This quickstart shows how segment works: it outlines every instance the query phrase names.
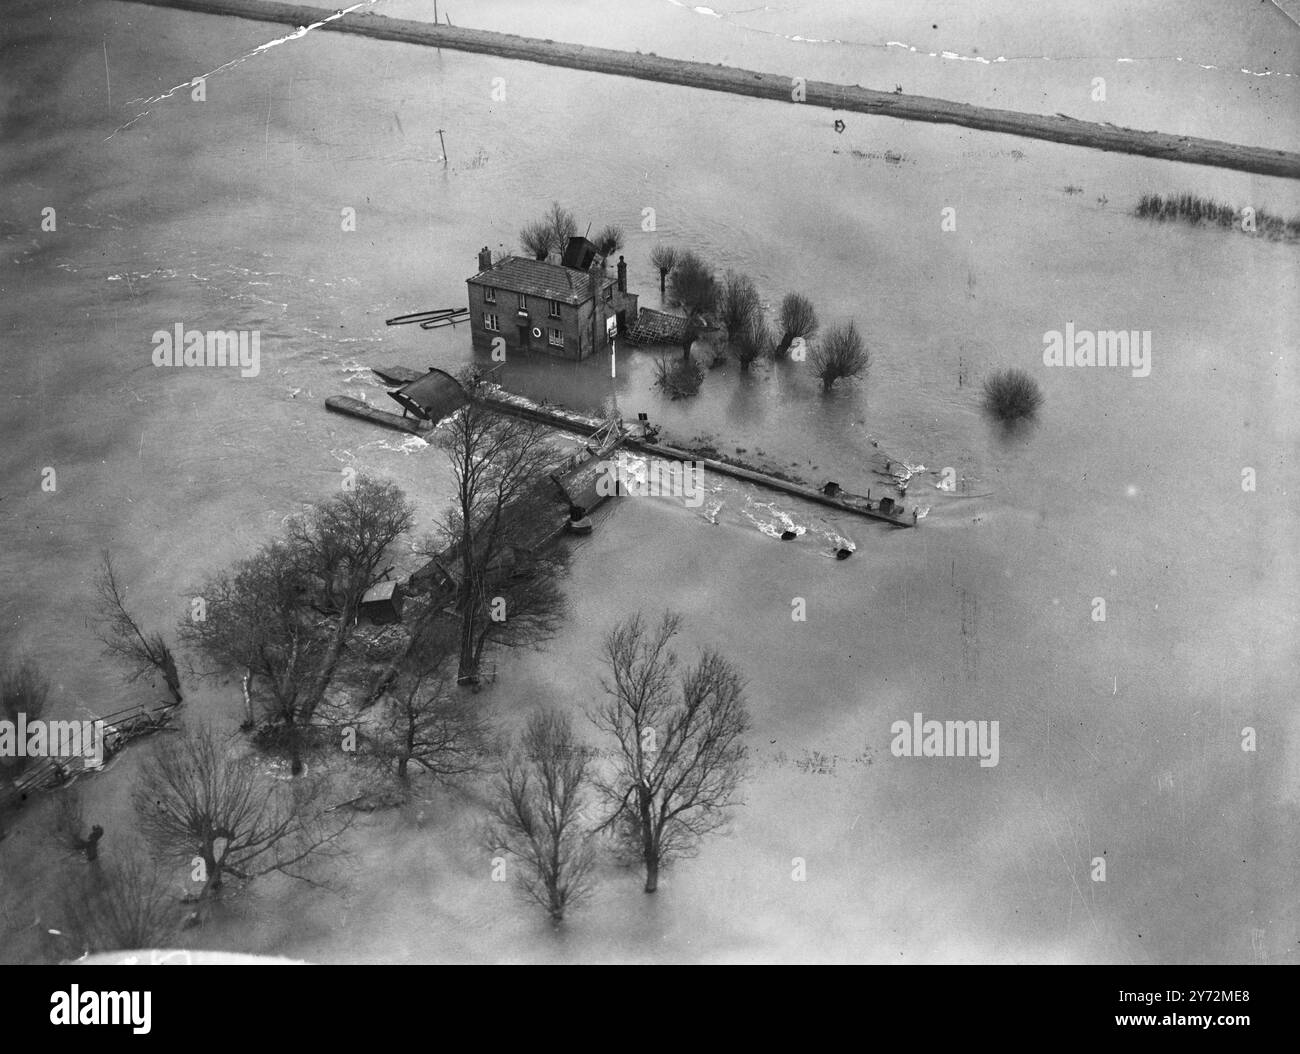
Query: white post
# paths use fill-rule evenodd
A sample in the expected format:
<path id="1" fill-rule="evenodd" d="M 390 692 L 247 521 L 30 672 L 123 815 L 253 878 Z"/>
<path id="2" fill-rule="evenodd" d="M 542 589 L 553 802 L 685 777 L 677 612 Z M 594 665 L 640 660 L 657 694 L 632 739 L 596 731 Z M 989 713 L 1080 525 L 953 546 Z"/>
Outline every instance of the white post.
<path id="1" fill-rule="evenodd" d="M 614 338 L 610 336 L 611 358 L 611 380 L 616 379 L 616 342 Z M 616 384 L 611 384 L 613 412 L 615 422 L 619 421 L 619 413 L 617 403 L 617 389 Z"/>

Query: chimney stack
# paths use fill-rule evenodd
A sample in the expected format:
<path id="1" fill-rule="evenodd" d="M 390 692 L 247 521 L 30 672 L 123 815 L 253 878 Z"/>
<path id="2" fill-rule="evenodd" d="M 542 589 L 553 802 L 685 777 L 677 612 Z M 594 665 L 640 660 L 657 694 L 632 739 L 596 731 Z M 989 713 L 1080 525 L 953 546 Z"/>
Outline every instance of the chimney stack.
<path id="1" fill-rule="evenodd" d="M 617 286 L 620 293 L 627 293 L 627 266 L 624 257 L 620 255 L 617 267 Z"/>
<path id="2" fill-rule="evenodd" d="M 486 245 L 478 252 L 478 265 L 480 273 L 490 270 L 492 266 L 492 262 L 490 250 Z"/>

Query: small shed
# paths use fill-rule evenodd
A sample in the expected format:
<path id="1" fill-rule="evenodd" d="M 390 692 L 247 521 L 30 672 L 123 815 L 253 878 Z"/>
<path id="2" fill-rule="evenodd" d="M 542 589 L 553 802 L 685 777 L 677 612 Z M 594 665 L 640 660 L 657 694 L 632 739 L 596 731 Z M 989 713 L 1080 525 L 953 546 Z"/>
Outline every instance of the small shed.
<path id="1" fill-rule="evenodd" d="M 359 608 L 359 616 L 375 624 L 386 624 L 400 622 L 405 598 L 404 592 L 400 583 L 395 581 L 384 581 L 373 586 L 363 595 Z"/>
<path id="2" fill-rule="evenodd" d="M 457 380 L 445 371 L 433 368 L 426 374 L 389 392 L 390 396 L 404 407 L 404 417 L 409 413 L 422 420 L 435 424 L 468 402 L 468 397 Z"/>

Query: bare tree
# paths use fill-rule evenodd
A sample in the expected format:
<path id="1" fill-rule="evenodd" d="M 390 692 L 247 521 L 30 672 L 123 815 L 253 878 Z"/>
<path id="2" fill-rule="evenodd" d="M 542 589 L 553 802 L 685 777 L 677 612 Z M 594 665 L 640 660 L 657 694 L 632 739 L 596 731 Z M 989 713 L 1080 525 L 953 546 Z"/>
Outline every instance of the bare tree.
<path id="1" fill-rule="evenodd" d="M 106 863 L 100 870 L 68 875 L 53 911 L 61 934 L 83 953 L 166 947 L 181 925 L 178 899 L 171 891 L 164 873 L 141 847 Z"/>
<path id="2" fill-rule="evenodd" d="M 373 753 L 392 771 L 403 786 L 409 788 L 412 768 L 418 768 L 440 782 L 482 771 L 491 733 L 490 726 L 480 709 L 452 691 L 447 667 L 451 658 L 444 653 L 431 662 L 415 658 L 392 686 L 385 699 L 381 730 L 376 738 Z"/>
<path id="3" fill-rule="evenodd" d="M 306 699 L 324 661 L 331 619 L 312 609 L 310 601 L 313 585 L 299 556 L 285 542 L 273 539 L 252 556 L 208 578 L 196 591 L 206 607 L 203 619 L 182 621 L 178 634 L 214 662 L 221 673 L 239 671 L 251 696 L 255 690 L 263 693 L 267 710 L 286 736 L 295 775 L 302 770 L 302 729 L 309 724 Z"/>
<path id="4" fill-rule="evenodd" d="M 56 962 L 48 929 L 58 924 L 48 919 L 52 898 L 46 894 L 50 887 L 49 874 L 67 863 L 66 859 L 52 859 L 46 842 L 34 840 L 21 845 L 0 845 L 6 851 L 0 852 L 0 964 Z"/>
<path id="5" fill-rule="evenodd" d="M 772 337 L 760 314 L 750 319 L 746 325 L 731 337 L 729 344 L 732 353 L 738 362 L 742 370 L 747 371 L 752 363 L 765 355 L 772 345 Z"/>
<path id="6" fill-rule="evenodd" d="M 98 617 L 101 623 L 99 638 L 105 647 L 105 653 L 123 661 L 128 669 L 127 680 L 129 684 L 150 671 L 160 674 L 174 703 L 179 704 L 183 701 L 178 673 L 172 653 L 161 634 L 157 632 L 147 635 L 125 606 L 124 591 L 119 582 L 110 552 L 106 549 L 101 552 L 101 566 L 96 581 L 98 600 Z"/>
<path id="7" fill-rule="evenodd" d="M 550 226 L 544 221 L 533 221 L 525 226 L 520 233 L 520 243 L 524 250 L 539 261 L 545 261 L 555 248 L 554 241 L 554 233 Z"/>
<path id="8" fill-rule="evenodd" d="M 625 243 L 624 230 L 616 225 L 607 225 L 598 232 L 593 240 L 597 253 L 602 257 L 602 268 L 605 260 L 617 253 L 622 249 Z"/>
<path id="9" fill-rule="evenodd" d="M 783 298 L 778 317 L 779 339 L 773 348 L 773 358 L 779 361 L 784 359 L 796 338 L 810 340 L 817 332 L 819 325 L 814 307 L 808 298 L 798 293 L 789 293 Z"/>
<path id="10" fill-rule="evenodd" d="M 555 925 L 563 921 L 565 914 L 591 892 L 595 855 L 591 833 L 581 824 L 590 782 L 590 751 L 577 741 L 568 715 L 555 710 L 539 710 L 530 717 L 519 745 L 505 762 L 497 781 L 491 812 L 493 819 L 488 838 L 491 849 L 511 854 L 519 863 L 519 885 L 525 894 L 544 908 Z"/>
<path id="11" fill-rule="evenodd" d="M 696 665 L 681 670 L 669 643 L 680 629 L 680 616 L 667 612 L 656 627 L 647 627 L 639 613 L 616 626 L 605 638 L 603 661 L 610 674 L 601 684 L 609 698 L 589 715 L 596 726 L 613 737 L 618 751 L 613 771 L 596 782 L 611 811 L 602 825 L 643 862 L 646 873 L 645 892 L 656 892 L 661 864 L 675 856 L 692 855 L 702 837 L 725 826 L 745 772 L 746 748 L 742 740 L 750 726 L 741 677 L 732 665 L 715 652 L 705 649 Z"/>
<path id="12" fill-rule="evenodd" d="M 39 719 L 44 711 L 50 688 L 50 682 L 33 660 L 23 657 L 0 661 L 0 717 L 16 725 L 20 714 L 25 715 L 28 722 Z M 0 787 L 19 776 L 26 768 L 31 759 L 23 755 L 7 756 L 0 754 Z"/>
<path id="13" fill-rule="evenodd" d="M 867 371 L 871 363 L 871 357 L 854 323 L 850 321 L 833 327 L 827 331 L 809 358 L 810 369 L 822 380 L 824 391 L 830 391 L 836 380 L 843 377 L 854 377 Z"/>
<path id="14" fill-rule="evenodd" d="M 353 629 L 363 593 L 383 577 L 381 570 L 397 541 L 413 524 L 413 508 L 396 485 L 361 476 L 353 487 L 289 522 L 284 540 L 273 540 L 233 570 L 212 576 L 196 591 L 206 604 L 205 618 L 181 622 L 180 636 L 200 649 L 225 672 L 244 674 L 270 697 L 270 711 L 286 731 L 295 775 L 301 771 L 302 730 L 308 726 L 333 680 Z"/>
<path id="15" fill-rule="evenodd" d="M 656 385 L 668 393 L 673 400 L 691 397 L 698 394 L 704 378 L 704 371 L 692 356 L 688 356 L 670 361 L 661 355 L 655 362 Z"/>
<path id="16" fill-rule="evenodd" d="M 718 294 L 718 321 L 725 333 L 727 340 L 731 342 L 757 318 L 762 316 L 761 300 L 754 283 L 746 274 L 728 270 L 724 275 Z"/>
<path id="17" fill-rule="evenodd" d="M 718 303 L 719 322 L 725 332 L 727 346 L 743 370 L 748 370 L 753 361 L 763 355 L 768 343 L 768 336 L 763 318 L 760 297 L 752 280 L 746 275 L 728 270 L 724 276 Z"/>
<path id="18" fill-rule="evenodd" d="M 508 647 L 536 643 L 550 637 L 563 617 L 563 597 L 555 580 L 565 561 L 563 550 L 529 556 L 529 549 L 538 536 L 537 524 L 552 508 L 540 488 L 555 460 L 547 427 L 500 414 L 473 396 L 478 381 L 465 377 L 472 398 L 450 422 L 440 442 L 451 466 L 455 484 L 455 504 L 439 525 L 449 546 L 444 555 L 458 570 L 456 609 L 460 624 L 458 684 L 477 684 L 484 647 L 490 640 Z"/>
<path id="19" fill-rule="evenodd" d="M 563 252 L 569 239 L 576 235 L 578 227 L 576 219 L 571 211 L 563 207 L 557 202 L 553 202 L 550 208 L 543 218 L 542 222 L 547 225 L 551 233 L 551 243 L 556 252 Z"/>
<path id="20" fill-rule="evenodd" d="M 678 257 L 678 251 L 676 247 L 665 244 L 658 244 L 652 248 L 650 256 L 651 263 L 659 272 L 661 284 L 661 297 L 666 297 L 666 284 L 669 273 L 675 268 Z"/>
<path id="21" fill-rule="evenodd" d="M 684 250 L 678 254 L 669 285 L 668 298 L 671 304 L 682 309 L 688 321 L 683 339 L 683 357 L 689 356 L 691 345 L 704 328 L 704 317 L 716 307 L 720 293 L 719 285 L 712 271 L 703 260 L 692 251 Z"/>
<path id="22" fill-rule="evenodd" d="M 146 762 L 131 795 L 140 828 L 157 853 L 196 869 L 191 873 L 203 884 L 199 900 L 206 900 L 221 893 L 228 878 L 246 882 L 275 871 L 309 882 L 307 868 L 318 859 L 342 853 L 339 837 L 350 824 L 349 814 L 325 810 L 317 803 L 327 787 L 322 779 L 308 778 L 286 782 L 271 777 L 255 755 L 235 755 L 231 740 L 202 725 L 168 741 Z"/>
<path id="23" fill-rule="evenodd" d="M 458 648 L 459 632 L 456 620 L 450 619 L 439 601 L 441 586 L 434 584 L 433 593 L 429 598 L 412 597 L 403 615 L 409 632 L 385 646 L 384 638 L 377 642 L 378 648 L 371 656 L 379 666 L 362 701 L 363 706 L 372 705 L 395 685 L 400 676 L 436 670 Z M 423 550 L 432 555 L 437 536 L 424 544 Z M 433 562 L 441 566 L 440 554 L 436 554 Z"/>
<path id="24" fill-rule="evenodd" d="M 384 577 L 381 568 L 390 558 L 394 544 L 414 526 L 414 508 L 400 488 L 391 482 L 375 480 L 363 475 L 357 478 L 353 488 L 315 506 L 308 514 L 290 519 L 287 531 L 289 543 L 300 556 L 306 571 L 319 585 L 318 595 L 335 615 L 327 648 L 304 701 L 303 718 L 308 722 L 324 697 L 356 621 L 360 603 L 366 591 Z"/>
<path id="25" fill-rule="evenodd" d="M 394 543 L 411 529 L 414 522 L 414 507 L 395 484 L 362 475 L 356 478 L 352 487 L 315 506 L 306 514 L 289 518 L 286 533 L 287 541 L 300 556 L 305 571 L 319 582 L 318 599 L 333 611 L 345 612 L 355 608 L 364 592 L 378 581 L 380 568 L 389 559 Z"/>

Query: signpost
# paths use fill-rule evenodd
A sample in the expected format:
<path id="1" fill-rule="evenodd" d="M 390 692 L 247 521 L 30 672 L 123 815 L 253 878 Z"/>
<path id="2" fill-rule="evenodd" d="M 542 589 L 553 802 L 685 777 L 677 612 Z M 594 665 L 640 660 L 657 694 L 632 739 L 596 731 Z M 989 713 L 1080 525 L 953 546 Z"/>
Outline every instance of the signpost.
<path id="1" fill-rule="evenodd" d="M 615 350 L 616 352 L 617 317 L 608 317 L 606 321 L 607 336 L 609 340 L 611 352 L 611 378 L 616 377 Z"/>

